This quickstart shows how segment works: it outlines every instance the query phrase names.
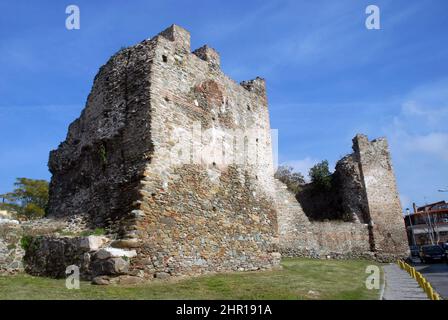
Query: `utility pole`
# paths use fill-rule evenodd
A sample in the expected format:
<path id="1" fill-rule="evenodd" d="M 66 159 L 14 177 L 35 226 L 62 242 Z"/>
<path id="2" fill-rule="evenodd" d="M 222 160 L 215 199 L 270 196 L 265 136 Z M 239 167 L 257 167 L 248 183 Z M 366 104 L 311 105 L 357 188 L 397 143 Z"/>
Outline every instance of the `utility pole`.
<path id="1" fill-rule="evenodd" d="M 409 208 L 406 209 L 407 216 L 409 220 L 410 228 L 411 233 L 412 233 L 413 244 L 415 247 L 416 243 L 413 227 L 412 221 Z"/>

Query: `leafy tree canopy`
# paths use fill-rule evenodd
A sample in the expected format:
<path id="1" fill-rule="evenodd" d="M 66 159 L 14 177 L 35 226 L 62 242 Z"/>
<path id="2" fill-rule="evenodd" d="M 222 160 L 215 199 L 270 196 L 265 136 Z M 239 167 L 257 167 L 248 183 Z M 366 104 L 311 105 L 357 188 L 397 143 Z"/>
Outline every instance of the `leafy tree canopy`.
<path id="1" fill-rule="evenodd" d="M 332 178 L 331 173 L 329 169 L 329 164 L 327 160 L 323 160 L 312 167 L 309 172 L 309 176 L 311 180 L 315 187 L 320 188 L 326 189 L 327 190 L 331 188 L 331 184 Z"/>
<path id="2" fill-rule="evenodd" d="M 3 200 L 0 204 L 0 209 L 10 210 L 16 212 L 17 215 L 25 217 L 29 219 L 42 217 L 44 216 L 49 196 L 48 194 L 49 186 L 48 182 L 44 180 L 39 180 L 24 178 L 17 178 L 15 184 L 15 189 L 11 192 L 0 195 Z"/>

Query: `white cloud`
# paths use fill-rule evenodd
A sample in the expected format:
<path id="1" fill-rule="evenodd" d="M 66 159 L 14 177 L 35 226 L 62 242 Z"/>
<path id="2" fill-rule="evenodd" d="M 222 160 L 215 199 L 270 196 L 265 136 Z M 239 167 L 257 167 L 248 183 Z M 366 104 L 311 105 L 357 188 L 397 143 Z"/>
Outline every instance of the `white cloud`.
<path id="1" fill-rule="evenodd" d="M 439 82 L 419 87 L 414 90 L 402 100 L 400 112 L 394 118 L 392 122 L 385 130 L 395 148 L 394 152 L 399 156 L 403 156 L 407 157 L 411 155 L 430 156 L 437 158 L 439 160 L 448 160 L 448 81 L 444 80 Z"/>
<path id="2" fill-rule="evenodd" d="M 306 181 L 309 182 L 308 171 L 309 173 L 310 168 L 314 166 L 317 163 L 321 161 L 318 159 L 307 156 L 305 158 L 298 160 L 287 161 L 282 164 L 292 166 L 295 172 L 296 171 L 302 173 Z"/>
<path id="3" fill-rule="evenodd" d="M 399 189 L 406 195 L 401 195 L 401 202 L 404 209 L 412 205 L 412 201 L 418 204 L 443 200 L 444 194 L 436 191 L 448 183 L 448 178 L 448 132 L 448 79 L 428 84 L 415 89 L 398 101 L 400 107 L 398 112 L 389 124 L 383 128 L 383 134 L 388 137 Z"/>
<path id="4" fill-rule="evenodd" d="M 448 160 L 448 133 L 430 133 L 430 134 L 419 136 L 413 137 L 408 143 L 415 151 L 419 152 L 430 153 L 444 160 Z"/>

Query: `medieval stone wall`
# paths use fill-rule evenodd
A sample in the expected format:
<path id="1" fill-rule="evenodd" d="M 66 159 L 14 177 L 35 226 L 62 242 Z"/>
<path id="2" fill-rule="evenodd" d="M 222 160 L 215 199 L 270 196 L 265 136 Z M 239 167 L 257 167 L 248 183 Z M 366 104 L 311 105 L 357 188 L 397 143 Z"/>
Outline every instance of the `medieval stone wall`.
<path id="1" fill-rule="evenodd" d="M 149 56 L 151 43 L 144 42 L 131 49 L 125 49 L 114 55 L 106 65 L 102 67 L 95 79 L 93 87 L 81 116 L 70 125 L 66 140 L 54 151 L 50 152 L 49 168 L 53 175 L 50 186 L 49 216 L 56 217 L 78 214 L 89 214 L 92 219 L 92 226 L 112 226 L 112 222 L 126 214 L 137 199 L 137 188 L 152 149 L 150 136 L 149 75 L 151 66 Z"/>
<path id="2" fill-rule="evenodd" d="M 276 198 L 279 228 L 279 248 L 282 255 L 291 257 L 334 258 L 373 258 L 370 248 L 370 242 L 368 224 L 358 222 L 360 221 L 346 222 L 339 220 L 313 221 L 307 215 L 293 193 L 287 190 L 285 185 L 279 181 L 276 182 L 277 192 Z"/>
<path id="3" fill-rule="evenodd" d="M 369 223 L 368 209 L 368 205 L 360 170 L 360 166 L 355 153 L 343 157 L 337 162 L 334 173 L 331 175 L 330 186 L 327 188 L 310 183 L 303 185 L 300 191 L 295 195 L 308 218 L 312 221 L 337 220 L 352 222 Z"/>
<path id="4" fill-rule="evenodd" d="M 280 249 L 282 254 L 291 256 L 372 257 L 379 260 L 388 261 L 407 256 L 408 250 L 401 208 L 395 183 L 395 178 L 392 167 L 387 142 L 384 138 L 371 141 L 364 135 L 357 135 L 353 140 L 353 153 L 346 156 L 339 160 L 332 176 L 331 188 L 327 190 L 316 189 L 313 184 L 305 185 L 296 196 L 299 204 L 289 200 L 279 201 L 283 203 L 287 202 L 287 208 L 278 207 L 278 216 L 280 235 Z M 291 228 L 299 224 L 302 228 Z M 283 195 L 286 190 L 279 194 Z"/>
<path id="5" fill-rule="evenodd" d="M 53 218 L 80 216 L 87 218 L 90 228 L 106 227 L 108 234 L 107 247 L 93 249 L 80 245 L 86 241 L 76 236 L 39 236 L 27 252 L 26 267 L 30 273 L 61 276 L 64 266 L 73 263 L 82 265 L 84 275 L 99 283 L 108 283 L 111 277 L 135 276 L 139 278 L 165 277 L 219 271 L 267 269 L 279 264 L 280 252 L 286 256 L 337 257 L 363 257 L 378 254 L 393 258 L 405 253 L 406 239 L 400 239 L 404 234 L 394 177 L 386 144 L 381 140 L 370 142 L 359 135 L 355 139 L 355 152 L 339 162 L 334 176 L 338 189 L 333 195 L 337 201 L 337 218 L 346 213 L 352 222 L 332 221 L 311 221 L 301 205 L 282 183 L 274 179 L 272 150 L 268 106 L 264 79 L 257 78 L 238 84 L 221 72 L 219 52 L 205 45 L 191 53 L 189 32 L 174 25 L 158 35 L 117 53 L 100 69 L 81 116 L 70 125 L 66 140 L 50 155 L 49 166 L 53 175 L 50 186 L 49 216 Z M 120 259 L 115 250 L 125 250 L 127 260 Z"/>
<path id="6" fill-rule="evenodd" d="M 213 49 L 205 46 L 191 53 L 189 32 L 177 26 L 172 26 L 155 37 L 119 52 L 99 71 L 83 114 L 70 126 L 67 138 L 50 157 L 50 168 L 52 172 L 50 211 L 51 216 L 88 213 L 94 226 L 106 226 L 119 239 L 111 244 L 117 247 L 134 248 L 140 253 L 132 262 L 131 268 L 145 272 L 149 275 L 163 272 L 174 275 L 224 270 L 252 270 L 270 267 L 279 263 L 279 256 L 276 252 L 277 218 L 275 208 L 270 200 L 273 181 L 273 171 L 269 119 L 264 80 L 258 78 L 238 84 L 221 72 L 219 54 Z"/>
<path id="7" fill-rule="evenodd" d="M 355 222 L 331 221 L 324 222 L 314 222 L 312 225 L 314 234 L 317 240 L 320 257 L 341 258 L 373 258 L 374 256 L 370 249 L 368 226 L 369 225 Z"/>

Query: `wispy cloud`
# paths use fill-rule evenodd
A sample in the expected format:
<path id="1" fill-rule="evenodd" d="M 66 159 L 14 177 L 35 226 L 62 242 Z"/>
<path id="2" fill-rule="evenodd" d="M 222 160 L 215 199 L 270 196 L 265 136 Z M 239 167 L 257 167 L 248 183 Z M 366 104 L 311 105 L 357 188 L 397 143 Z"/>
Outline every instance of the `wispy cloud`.
<path id="1" fill-rule="evenodd" d="M 426 153 L 429 155 L 433 155 L 442 160 L 448 161 L 448 133 L 431 133 L 426 135 L 413 137 L 407 142 L 409 149 L 413 148 L 415 152 L 422 153 Z"/>
<path id="2" fill-rule="evenodd" d="M 428 201 L 435 201 L 444 196 L 436 191 L 448 182 L 448 133 L 448 80 L 444 79 L 417 87 L 409 93 L 403 96 L 399 110 L 390 123 L 382 129 L 385 135 L 389 138 L 400 189 L 406 196 L 402 198 L 403 207 L 409 207 L 412 202 L 422 203 Z"/>
<path id="3" fill-rule="evenodd" d="M 446 146 L 447 144 L 448 129 L 447 125 L 448 121 L 448 80 L 444 80 L 421 86 L 413 90 L 402 99 L 401 106 L 399 113 L 394 116 L 392 123 L 384 130 L 397 139 L 401 140 L 400 146 L 406 151 L 411 152 L 416 149 L 433 153 L 440 148 L 447 150 Z M 436 152 L 445 159 L 446 153 L 441 150 Z"/>

